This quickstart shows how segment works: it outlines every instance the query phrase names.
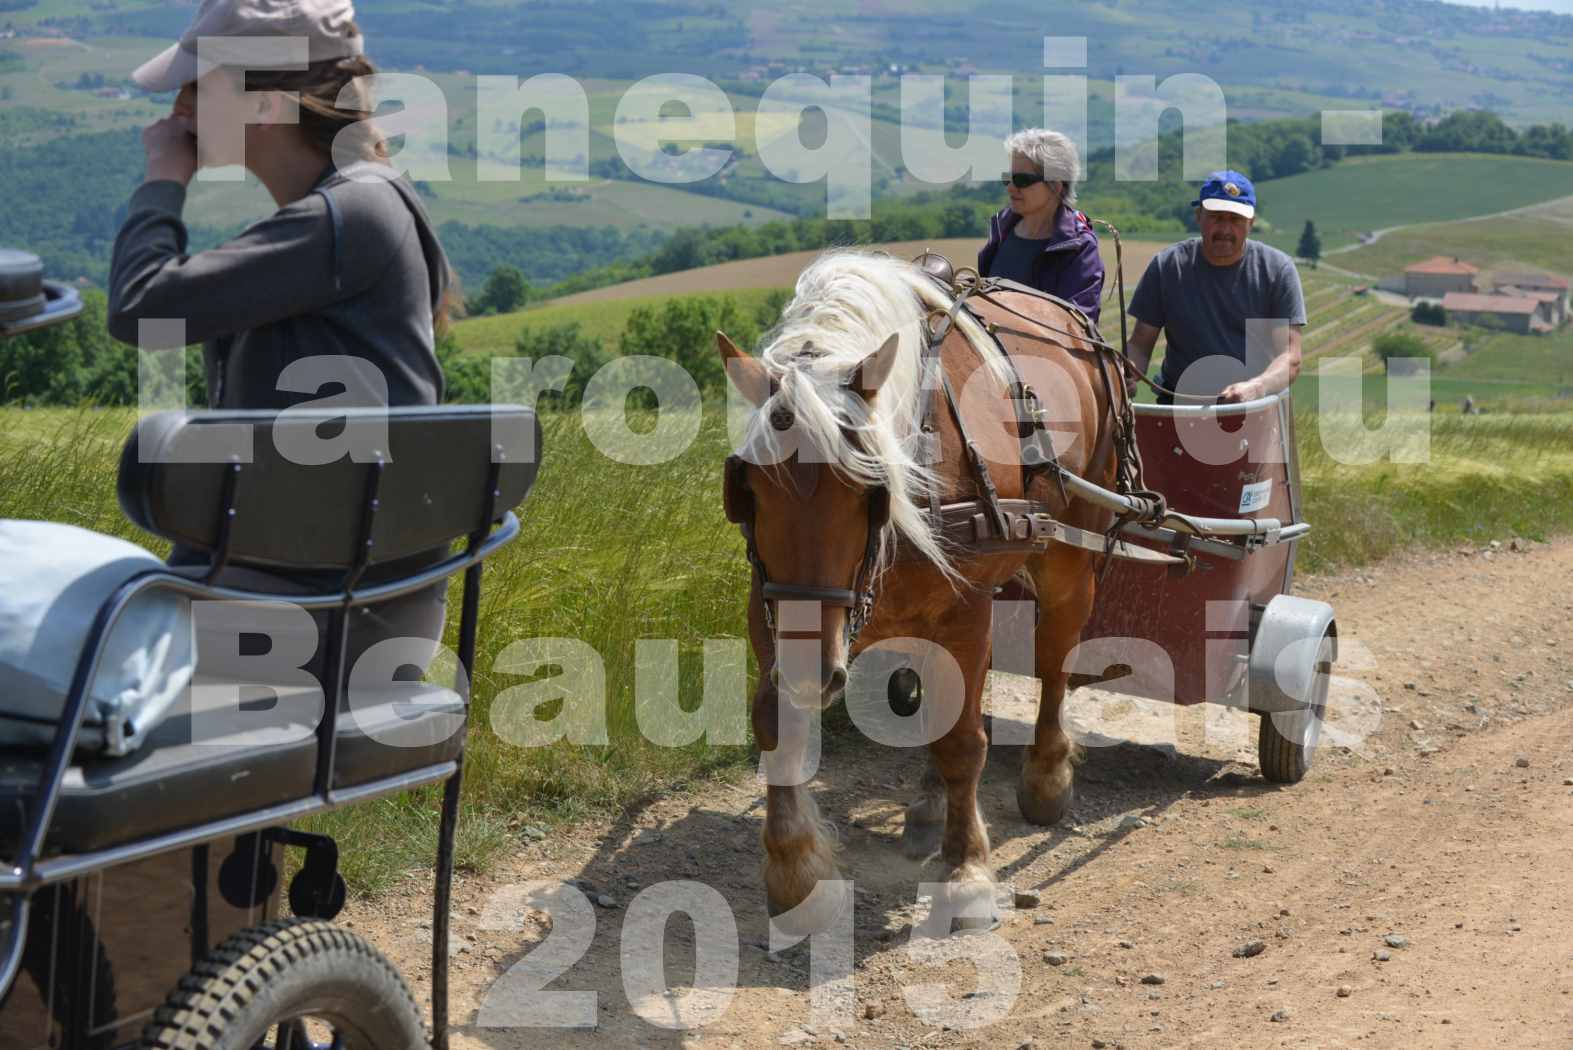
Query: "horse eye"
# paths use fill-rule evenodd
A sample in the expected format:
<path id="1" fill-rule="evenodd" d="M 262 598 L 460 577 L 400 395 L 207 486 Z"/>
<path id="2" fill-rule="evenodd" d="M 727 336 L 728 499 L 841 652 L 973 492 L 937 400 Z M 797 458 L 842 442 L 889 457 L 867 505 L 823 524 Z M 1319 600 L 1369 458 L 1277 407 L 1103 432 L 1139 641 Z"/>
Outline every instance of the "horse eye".
<path id="1" fill-rule="evenodd" d="M 769 420 L 773 429 L 779 432 L 783 432 L 791 429 L 795 422 L 795 416 L 791 409 L 783 406 L 778 406 L 770 412 Z"/>

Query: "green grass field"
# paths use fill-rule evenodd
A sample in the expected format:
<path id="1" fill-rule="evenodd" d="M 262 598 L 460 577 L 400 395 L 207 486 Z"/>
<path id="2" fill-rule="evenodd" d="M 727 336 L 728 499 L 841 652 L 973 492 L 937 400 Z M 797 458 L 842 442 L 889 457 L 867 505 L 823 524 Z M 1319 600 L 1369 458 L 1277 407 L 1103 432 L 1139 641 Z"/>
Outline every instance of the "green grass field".
<path id="1" fill-rule="evenodd" d="M 78 118 L 77 131 L 100 131 L 142 125 L 164 114 L 164 109 L 144 99 L 119 100 L 98 98 L 91 92 L 58 85 L 75 83 L 82 74 L 101 74 L 111 85 L 129 77 L 130 71 L 157 52 L 156 42 L 140 38 L 96 38 L 90 46 L 72 42 L 12 41 L 0 45 L 0 50 L 22 56 L 25 68 L 0 75 L 0 87 L 8 96 L 0 106 L 34 107 Z M 34 135 L 15 145 L 27 145 L 49 135 Z M 15 15 L 0 15 L 0 24 Z"/>
<path id="2" fill-rule="evenodd" d="M 1372 244 L 1333 257 L 1327 261 L 1348 269 L 1383 277 L 1401 274 L 1405 266 L 1434 255 L 1456 256 L 1488 271 L 1497 269 L 1537 268 L 1565 274 L 1573 269 L 1567 244 L 1573 236 L 1573 199 L 1563 198 L 1512 215 L 1487 220 L 1432 223 L 1395 231 Z"/>
<path id="3" fill-rule="evenodd" d="M 1266 241 L 1293 253 L 1306 220 L 1314 221 L 1325 251 L 1357 242 L 1357 233 L 1413 223 L 1442 222 L 1542 203 L 1573 195 L 1573 164 L 1532 158 L 1462 154 L 1413 154 L 1347 159 L 1331 168 L 1265 183 L 1259 188 L 1260 216 L 1273 224 Z M 1360 251 L 1328 260 L 1364 272 L 1378 272 L 1356 264 Z"/>
<path id="4" fill-rule="evenodd" d="M 513 354 L 518 336 L 526 328 L 538 329 L 566 324 L 578 324 L 584 334 L 601 341 L 604 348 L 615 353 L 630 315 L 640 307 L 658 307 L 671 297 L 659 297 L 622 299 L 565 305 L 547 305 L 514 313 L 467 319 L 454 325 L 453 332 L 464 352 L 491 355 Z M 699 293 L 696 297 L 711 299 L 732 298 L 744 314 L 750 314 L 769 297 L 774 289 L 746 289 L 706 295 Z"/>
<path id="5" fill-rule="evenodd" d="M 1345 5 L 1309 10 L 1277 0 L 1254 12 L 1252 23 L 1220 51 L 1217 33 L 1192 4 L 1151 5 L 1132 0 L 1110 0 L 1065 12 L 1055 26 L 1060 33 L 1118 46 L 1095 48 L 1089 75 L 1203 73 L 1229 83 L 1231 117 L 1296 105 L 1300 113 L 1349 103 L 1348 98 L 1405 91 L 1420 105 L 1492 106 L 1516 122 L 1565 120 L 1567 33 L 1544 24 L 1512 32 L 1475 32 L 1484 15 L 1446 8 L 1361 9 Z M 788 9 L 764 0 L 738 0 L 730 5 L 658 5 L 617 13 L 650 42 L 642 54 L 625 54 L 621 40 L 601 54 L 583 45 L 564 54 L 533 43 L 531 19 L 489 17 L 502 0 L 471 0 L 462 6 L 387 0 L 361 15 L 375 53 L 395 42 L 410 56 L 449 42 L 418 21 L 384 22 L 393 13 L 421 12 L 442 20 L 488 55 L 472 59 L 478 68 L 497 55 L 518 55 L 526 68 L 547 68 L 582 75 L 631 66 L 647 72 L 694 71 L 716 76 L 734 74 L 747 64 L 778 60 L 817 71 L 879 64 L 895 55 L 930 72 L 958 60 L 977 62 L 982 72 L 1009 71 L 1032 78 L 1041 65 L 1041 45 L 1033 34 L 999 34 L 998 27 L 1016 8 L 919 0 L 901 5 L 870 5 L 848 18 L 846 5 L 817 0 Z M 45 0 L 5 15 L 23 29 L 48 20 L 85 19 L 89 32 L 106 17 L 167 5 L 167 0 Z M 728 27 L 736 28 L 723 53 L 686 44 Z M 1303 99 L 1323 85 L 1343 96 L 1305 106 Z M 451 64 L 472 65 L 464 51 L 448 47 L 441 50 Z"/>
<path id="6" fill-rule="evenodd" d="M 460 865 L 481 870 L 518 844 L 522 827 L 611 814 L 640 799 L 715 777 L 733 777 L 751 767 L 755 755 L 748 745 L 658 747 L 640 734 L 634 704 L 635 645 L 642 639 L 676 639 L 680 656 L 679 694 L 690 708 L 703 692 L 702 652 L 705 639 L 720 639 L 728 661 L 744 660 L 744 598 L 748 577 L 739 535 L 724 519 L 720 504 L 720 464 L 727 450 L 722 412 L 707 408 L 696 444 L 668 464 L 645 468 L 614 463 L 593 447 L 576 415 L 545 416 L 545 460 L 537 488 L 522 509 L 522 538 L 495 558 L 487 572 L 460 845 Z M 1573 413 L 1418 416 L 1409 423 L 1431 429 L 1429 464 L 1346 466 L 1321 448 L 1313 400 L 1301 399 L 1298 423 L 1310 535 L 1299 560 L 1311 572 L 1362 564 L 1410 546 L 1482 542 L 1515 534 L 1540 537 L 1573 530 Z M 134 417 L 126 411 L 0 409 L 0 516 L 66 521 L 162 548 L 124 521 L 115 502 L 114 478 L 119 448 Z M 555 744 L 527 749 L 503 741 L 493 730 L 494 718 L 524 725 L 506 690 L 529 681 L 498 669 L 498 655 L 509 643 L 548 638 L 578 639 L 589 645 L 605 664 L 604 692 L 570 693 L 577 710 L 604 711 L 610 745 Z M 429 863 L 438 795 L 427 790 L 334 813 L 310 823 L 338 837 L 347 874 L 359 891 L 374 891 Z M 711 701 L 740 718 L 746 696 L 733 690 Z"/>
<path id="7" fill-rule="evenodd" d="M 508 846 L 521 823 L 569 820 L 610 812 L 637 799 L 746 764 L 748 747 L 667 749 L 645 742 L 635 726 L 632 699 L 635 640 L 676 639 L 681 657 L 681 696 L 696 697 L 702 687 L 702 640 L 741 636 L 748 575 L 739 537 L 720 511 L 720 474 L 725 427 L 717 413 L 691 451 L 656 469 L 617 464 L 591 446 L 575 414 L 545 418 L 546 459 L 537 488 L 522 509 L 523 537 L 488 564 L 466 783 L 467 815 L 462 824 L 460 864 L 477 868 Z M 118 450 L 134 418 L 127 411 L 0 411 L 0 516 L 58 520 L 123 536 L 164 553 L 167 548 L 134 528 L 120 515 L 113 490 Z M 581 696 L 585 704 L 604 709 L 612 747 L 578 747 L 568 743 L 528 750 L 505 743 L 490 729 L 497 695 L 527 680 L 495 671 L 496 655 L 510 642 L 538 638 L 583 639 L 605 662 L 605 696 Z M 384 886 L 405 869 L 430 863 L 437 795 L 420 792 L 324 817 L 313 825 L 339 836 L 348 876 L 364 889 Z M 741 705 L 743 696 L 727 696 L 723 702 Z M 449 609 L 457 616 L 456 588 Z"/>

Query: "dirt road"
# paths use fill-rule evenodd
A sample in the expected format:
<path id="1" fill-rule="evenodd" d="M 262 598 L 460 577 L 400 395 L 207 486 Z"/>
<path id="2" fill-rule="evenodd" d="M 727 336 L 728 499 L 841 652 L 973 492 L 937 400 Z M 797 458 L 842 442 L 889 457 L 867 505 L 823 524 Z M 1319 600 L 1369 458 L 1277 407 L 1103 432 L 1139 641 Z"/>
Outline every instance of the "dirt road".
<path id="1" fill-rule="evenodd" d="M 1573 1047 L 1573 752 L 1573 541 L 1526 550 L 1416 555 L 1361 573 L 1301 580 L 1298 590 L 1336 605 L 1351 680 L 1335 686 L 1346 743 L 1323 750 L 1305 783 L 1281 790 L 1262 783 L 1254 768 L 1254 725 L 1231 713 L 1208 724 L 1201 709 L 1149 708 L 1078 693 L 1079 723 L 1149 743 L 1089 748 L 1072 822 L 1048 831 L 1024 824 L 1012 797 L 1018 753 L 999 747 L 991 757 L 981 796 L 1000 882 L 1023 896 L 992 937 L 948 938 L 962 957 L 938 962 L 910 949 L 920 869 L 900 855 L 900 813 L 921 772 L 917 755 L 836 740 L 821 769 L 821 806 L 843 838 L 843 872 L 856 883 L 852 985 L 821 982 L 817 1002 L 809 995 L 811 969 L 835 954 L 827 943 L 770 954 L 758 865 L 761 798 L 752 782 L 661 801 L 609 825 L 578 828 L 527 846 L 494 876 L 460 883 L 455 907 L 454 1046 L 468 1048 L 844 1045 L 855 1047 Z M 587 906 L 597 921 L 586 952 L 567 951 L 550 991 L 595 991 L 595 1031 L 489 1026 L 522 1009 L 560 1010 L 568 1000 L 546 998 L 503 974 L 519 961 L 534 967 L 573 934 L 561 908 L 547 948 L 548 919 L 505 887 L 534 880 L 582 880 L 610 906 Z M 694 927 L 680 915 L 666 925 L 665 944 L 621 937 L 636 893 L 669 880 L 691 880 L 717 890 L 737 922 L 732 936 L 719 901 L 701 902 L 706 946 L 729 938 L 739 949 L 736 993 L 695 977 Z M 423 1000 L 428 992 L 428 881 L 414 879 L 406 890 L 345 916 L 393 957 Z M 1002 718 L 1021 700 L 1018 680 L 998 683 Z M 658 977 L 662 958 L 675 996 L 637 990 Z M 700 1019 L 719 1014 L 701 1029 L 674 1030 L 649 1022 Z M 1011 954 L 1019 966 L 1019 989 L 1012 995 Z"/>

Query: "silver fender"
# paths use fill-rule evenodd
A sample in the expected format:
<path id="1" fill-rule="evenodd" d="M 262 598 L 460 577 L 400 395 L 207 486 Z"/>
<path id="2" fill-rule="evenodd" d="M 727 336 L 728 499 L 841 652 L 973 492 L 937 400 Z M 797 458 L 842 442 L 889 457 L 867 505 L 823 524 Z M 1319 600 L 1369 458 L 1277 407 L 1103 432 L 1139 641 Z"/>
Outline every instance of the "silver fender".
<path id="1" fill-rule="evenodd" d="M 1332 659 L 1337 659 L 1337 631 L 1333 608 L 1327 603 L 1290 595 L 1278 595 L 1271 600 L 1262 612 L 1253 636 L 1249 654 L 1247 706 L 1250 710 L 1263 713 L 1298 711 L 1306 705 L 1311 694 L 1320 642 L 1324 635 L 1332 638 Z"/>

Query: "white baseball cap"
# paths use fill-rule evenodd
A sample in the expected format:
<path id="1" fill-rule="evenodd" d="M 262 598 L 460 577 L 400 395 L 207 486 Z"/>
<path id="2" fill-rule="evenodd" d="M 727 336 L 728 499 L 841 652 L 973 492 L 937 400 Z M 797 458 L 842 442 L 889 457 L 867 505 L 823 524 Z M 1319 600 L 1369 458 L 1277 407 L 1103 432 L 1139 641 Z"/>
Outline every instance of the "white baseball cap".
<path id="1" fill-rule="evenodd" d="M 307 41 L 309 63 L 363 54 L 363 40 L 353 25 L 354 9 L 350 0 L 203 0 L 196 16 L 178 42 L 134 71 L 131 78 L 149 92 L 175 91 L 196 80 L 212 69 L 227 65 L 246 66 L 246 38 L 301 38 Z M 198 58 L 198 38 L 226 38 L 234 44 L 229 48 L 213 40 L 203 45 L 202 60 Z"/>

